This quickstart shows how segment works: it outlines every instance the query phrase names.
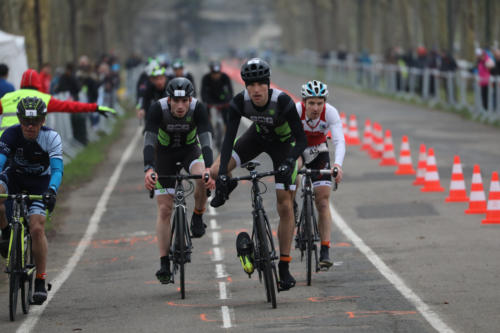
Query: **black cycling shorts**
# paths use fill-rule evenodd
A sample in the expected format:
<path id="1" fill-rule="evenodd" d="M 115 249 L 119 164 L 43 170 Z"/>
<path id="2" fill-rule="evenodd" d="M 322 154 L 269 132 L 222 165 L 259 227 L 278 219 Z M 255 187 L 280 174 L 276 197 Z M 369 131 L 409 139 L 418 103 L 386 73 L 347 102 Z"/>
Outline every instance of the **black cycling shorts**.
<path id="1" fill-rule="evenodd" d="M 40 176 L 20 174 L 16 172 L 11 168 L 6 168 L 0 175 L 0 183 L 5 189 L 7 193 L 14 194 L 26 192 L 30 194 L 40 195 L 45 193 L 48 189 L 50 181 L 50 175 L 42 175 Z M 31 216 L 32 214 L 45 216 L 45 204 L 41 201 L 28 201 L 28 215 Z"/>
<path id="2" fill-rule="evenodd" d="M 168 149 L 157 147 L 156 154 L 156 160 L 157 172 L 159 176 L 159 179 L 156 185 L 155 193 L 156 195 L 167 194 L 174 194 L 175 180 L 170 178 L 167 179 L 160 176 L 164 175 L 175 175 L 177 172 L 176 162 L 181 162 L 182 167 L 188 172 L 190 173 L 192 166 L 197 163 L 202 163 L 204 162 L 200 147 L 196 144 L 191 144 L 180 148 Z"/>
<path id="3" fill-rule="evenodd" d="M 330 159 L 329 152 L 320 152 L 314 160 L 304 166 L 309 169 L 330 169 Z M 311 174 L 311 179 L 314 187 L 319 186 L 330 186 L 331 188 L 332 183 L 332 179 L 331 175 L 324 175 L 317 173 Z"/>
<path id="4" fill-rule="evenodd" d="M 257 157 L 259 154 L 264 153 L 268 154 L 272 160 L 274 170 L 277 170 L 284 160 L 288 157 L 291 150 L 295 143 L 293 142 L 267 141 L 263 139 L 256 129 L 253 124 L 242 136 L 237 139 L 235 144 L 234 144 L 232 157 L 236 160 L 237 167 Z M 285 189 L 285 184 L 288 184 L 290 190 L 296 190 L 295 181 L 297 173 L 297 162 L 293 174 L 287 179 L 279 175 L 275 176 L 276 189 Z"/>

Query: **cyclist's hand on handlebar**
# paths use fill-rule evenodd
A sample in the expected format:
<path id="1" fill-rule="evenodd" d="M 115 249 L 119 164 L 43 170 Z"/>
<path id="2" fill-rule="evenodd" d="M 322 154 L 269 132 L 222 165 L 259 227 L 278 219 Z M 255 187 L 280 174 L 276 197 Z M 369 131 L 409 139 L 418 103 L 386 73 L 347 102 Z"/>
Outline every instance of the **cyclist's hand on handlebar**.
<path id="1" fill-rule="evenodd" d="M 290 177 L 294 170 L 295 166 L 296 160 L 290 157 L 290 158 L 285 159 L 281 165 L 279 166 L 278 171 L 279 174 L 284 177 Z"/>
<path id="2" fill-rule="evenodd" d="M 203 173 L 203 178 L 205 185 L 206 188 L 210 190 L 214 190 L 216 185 L 216 183 L 214 179 L 210 177 L 210 168 L 206 168 Z M 208 175 L 208 180 L 206 180 L 206 175 Z"/>
<path id="3" fill-rule="evenodd" d="M 150 191 L 154 189 L 155 186 L 157 181 L 157 176 L 154 170 L 151 168 L 152 169 L 148 169 L 145 174 L 145 188 Z M 153 174 L 155 175 L 155 179 L 154 180 L 152 176 Z"/>
<path id="4" fill-rule="evenodd" d="M 336 168 L 337 168 L 338 172 L 337 171 L 337 176 L 335 178 L 336 183 L 340 183 L 341 182 L 343 173 L 342 170 L 341 166 L 338 164 L 334 164 L 332 170 L 332 175 L 333 173 L 333 169 Z"/>
<path id="5" fill-rule="evenodd" d="M 46 207 L 49 211 L 50 212 L 52 212 L 55 206 L 56 202 L 56 193 L 54 189 L 53 188 L 49 188 L 43 195 L 43 201 Z"/>
<path id="6" fill-rule="evenodd" d="M 216 189 L 215 196 L 210 203 L 212 207 L 218 207 L 224 204 L 227 199 L 228 199 L 229 185 L 229 177 L 226 175 L 219 175 L 216 180 Z"/>

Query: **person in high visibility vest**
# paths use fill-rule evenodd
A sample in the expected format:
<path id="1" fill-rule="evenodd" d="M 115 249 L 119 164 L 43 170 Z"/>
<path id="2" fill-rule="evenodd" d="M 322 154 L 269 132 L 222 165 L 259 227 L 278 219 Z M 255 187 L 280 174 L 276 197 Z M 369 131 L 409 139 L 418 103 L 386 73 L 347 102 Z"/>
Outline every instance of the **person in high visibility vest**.
<path id="1" fill-rule="evenodd" d="M 32 69 L 28 69 L 23 74 L 21 82 L 20 89 L 6 94 L 0 99 L 0 115 L 1 119 L 0 126 L 0 136 L 6 128 L 20 123 L 16 114 L 17 110 L 17 105 L 22 98 L 27 97 L 38 97 L 46 104 L 48 113 L 55 112 L 77 113 L 96 112 L 106 117 L 109 114 L 117 115 L 114 109 L 104 106 L 100 106 L 94 103 L 84 103 L 73 101 L 63 101 L 55 98 L 48 94 L 41 92 L 41 83 L 38 72 Z"/>

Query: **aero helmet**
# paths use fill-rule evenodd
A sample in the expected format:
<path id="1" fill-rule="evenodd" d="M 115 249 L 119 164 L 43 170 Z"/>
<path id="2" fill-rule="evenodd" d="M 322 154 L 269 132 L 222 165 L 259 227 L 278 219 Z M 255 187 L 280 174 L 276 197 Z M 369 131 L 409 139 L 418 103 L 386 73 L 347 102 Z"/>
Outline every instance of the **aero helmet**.
<path id="1" fill-rule="evenodd" d="M 194 94 L 194 88 L 191 82 L 186 78 L 182 77 L 178 77 L 169 81 L 167 87 L 166 91 L 168 97 L 172 98 L 181 97 L 192 97 Z"/>

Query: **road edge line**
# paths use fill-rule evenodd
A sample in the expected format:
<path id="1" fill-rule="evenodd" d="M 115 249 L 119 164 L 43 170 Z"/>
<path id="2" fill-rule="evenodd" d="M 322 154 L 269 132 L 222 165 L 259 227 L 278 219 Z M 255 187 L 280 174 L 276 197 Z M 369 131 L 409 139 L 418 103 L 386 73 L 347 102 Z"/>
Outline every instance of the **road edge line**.
<path id="1" fill-rule="evenodd" d="M 79 242 L 77 247 L 63 269 L 52 281 L 52 290 L 48 293 L 48 297 L 44 304 L 36 308 L 32 308 L 31 314 L 18 328 L 16 332 L 20 333 L 29 332 L 34 328 L 44 310 L 60 288 L 73 272 L 85 251 L 90 244 L 93 236 L 97 231 L 102 216 L 106 210 L 106 206 L 113 191 L 117 183 L 125 165 L 130 158 L 141 136 L 142 128 L 139 126 L 130 144 L 122 155 L 117 167 L 113 173 L 100 197 L 92 215 L 85 233 Z"/>

